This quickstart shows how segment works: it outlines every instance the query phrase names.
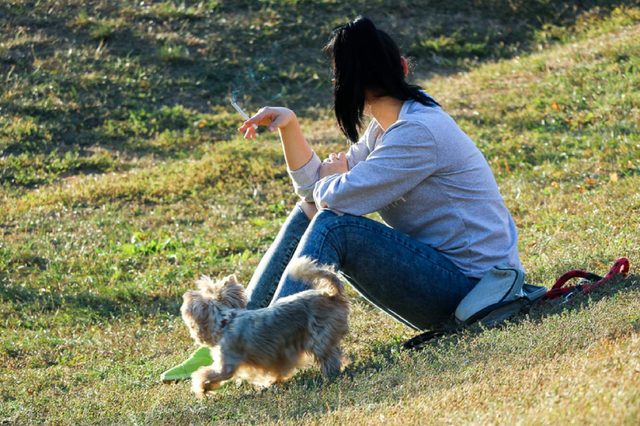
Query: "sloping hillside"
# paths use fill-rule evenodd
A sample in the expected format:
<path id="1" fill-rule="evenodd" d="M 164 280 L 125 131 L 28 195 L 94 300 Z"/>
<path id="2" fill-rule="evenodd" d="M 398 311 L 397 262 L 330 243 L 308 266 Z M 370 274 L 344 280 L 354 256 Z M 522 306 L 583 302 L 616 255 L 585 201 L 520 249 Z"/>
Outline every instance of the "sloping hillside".
<path id="1" fill-rule="evenodd" d="M 396 36 L 407 54 L 414 58 L 419 74 L 442 73 L 468 68 L 481 61 L 508 57 L 569 35 L 576 23 L 589 23 L 585 16 L 606 15 L 613 7 L 634 1 L 595 0 L 566 2 L 507 0 L 442 1 L 438 0 L 388 2 L 382 0 L 346 2 L 332 0 L 188 1 L 51 1 L 11 0 L 0 3 L 0 71 L 4 76 L 0 100 L 0 186 L 7 191 L 38 187 L 69 176 L 135 169 L 139 158 L 168 160 L 190 155 L 209 142 L 230 138 L 237 123 L 226 99 L 232 92 L 251 110 L 267 103 L 285 103 L 311 117 L 325 117 L 330 98 L 329 67 L 320 51 L 333 27 L 363 12 Z"/>
<path id="2" fill-rule="evenodd" d="M 474 9 L 456 9 L 460 2 L 404 2 L 391 13 L 384 2 L 367 2 L 372 12 L 417 55 L 414 77 L 437 98 L 485 152 L 519 228 L 521 256 L 530 281 L 548 286 L 564 271 L 577 267 L 604 273 L 617 256 L 630 257 L 633 275 L 565 305 L 546 304 L 501 329 L 475 329 L 434 342 L 420 352 L 401 352 L 399 344 L 413 334 L 352 294 L 351 330 L 345 348 L 351 365 L 333 382 L 324 382 L 314 367 L 263 392 L 230 383 L 204 402 L 193 399 L 188 384 L 160 385 L 159 373 L 183 359 L 194 347 L 178 313 L 182 294 L 202 272 L 218 276 L 236 271 L 245 283 L 294 201 L 276 138 L 268 133 L 249 143 L 232 132 L 239 122 L 214 84 L 200 75 L 244 69 L 264 52 L 257 46 L 237 51 L 232 65 L 232 49 L 200 53 L 197 49 L 231 49 L 241 40 L 265 43 L 285 31 L 292 35 L 300 28 L 321 28 L 300 34 L 301 43 L 282 46 L 291 69 L 265 60 L 259 95 L 247 89 L 243 102 L 251 110 L 267 99 L 296 107 L 304 119 L 304 130 L 321 154 L 346 147 L 331 121 L 322 59 L 315 48 L 333 25 L 357 7 L 335 2 L 245 2 L 212 2 L 197 3 L 74 1 L 59 2 L 11 1 L 0 6 L 2 87 L 0 121 L 0 422 L 73 424 L 332 423 L 344 424 L 539 423 L 637 424 L 640 418 L 640 280 L 637 275 L 640 253 L 640 8 L 556 9 L 552 2 L 476 1 Z M 410 15 L 425 43 L 414 43 L 402 20 Z M 459 22 L 475 22 L 476 33 L 452 30 Z M 486 41 L 485 53 L 478 53 L 476 36 Z M 248 73 L 238 86 L 250 87 Z M 433 16 L 447 23 L 436 29 Z M 233 78 L 220 74 L 225 87 Z"/>

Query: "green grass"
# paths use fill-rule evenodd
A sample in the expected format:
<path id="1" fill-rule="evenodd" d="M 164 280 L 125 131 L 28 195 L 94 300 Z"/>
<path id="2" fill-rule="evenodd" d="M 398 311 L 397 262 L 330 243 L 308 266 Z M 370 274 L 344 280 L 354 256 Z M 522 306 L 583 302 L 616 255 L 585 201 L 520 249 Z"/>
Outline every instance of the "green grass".
<path id="1" fill-rule="evenodd" d="M 0 25 L 3 35 L 0 47 L 0 70 L 4 76 L 0 108 L 0 184 L 6 191 L 49 184 L 69 175 L 128 169 L 132 160 L 143 156 L 164 159 L 190 154 L 194 148 L 208 142 L 228 139 L 239 122 L 226 116 L 228 94 L 234 92 L 250 110 L 269 103 L 285 102 L 308 117 L 326 117 L 330 94 L 330 75 L 326 60 L 319 52 L 332 28 L 359 13 L 366 13 L 395 35 L 422 74 L 444 73 L 471 68 L 483 61 L 510 57 L 557 40 L 566 41 L 587 31 L 616 5 L 634 4 L 630 1 L 595 0 L 568 2 L 495 0 L 467 1 L 431 1 L 428 8 L 405 1 L 393 6 L 394 14 L 383 0 L 340 3 L 334 0 L 308 1 L 251 1 L 244 5 L 214 1 L 93 1 L 44 1 L 10 0 L 0 5 Z M 163 111 L 177 109 L 175 117 L 196 126 L 177 126 L 168 135 L 154 121 Z M 87 164 L 51 164 L 69 152 Z M 637 14 L 628 18 L 628 9 L 622 9 L 612 26 L 637 19 Z M 16 169 L 12 157 L 21 155 L 22 169 L 31 169 L 28 176 Z M 110 161 L 95 171 L 94 155 Z"/>
<path id="2" fill-rule="evenodd" d="M 578 267 L 604 273 L 618 255 L 630 257 L 633 276 L 563 307 L 550 303 L 498 330 L 475 329 L 437 341 L 416 354 L 399 351 L 399 343 L 413 334 L 352 294 L 351 330 L 345 345 L 350 364 L 334 382 L 324 382 L 316 368 L 302 371 L 289 382 L 258 393 L 246 385 L 229 385 L 202 402 L 191 397 L 188 384 L 160 385 L 159 374 L 185 357 L 194 347 L 178 314 L 182 294 L 202 272 L 216 276 L 236 272 L 245 283 L 294 202 L 277 139 L 268 133 L 249 143 L 234 132 L 241 119 L 225 103 L 229 90 L 236 90 L 249 111 L 266 102 L 293 106 L 303 119 L 304 130 L 321 155 L 346 146 L 331 120 L 327 66 L 319 51 L 331 27 L 362 10 L 364 3 L 285 1 L 247 2 L 242 8 L 229 2 L 79 2 L 37 2 L 13 0 L 0 6 L 0 76 L 3 82 L 0 100 L 0 421 L 11 424 L 364 423 L 637 424 L 640 417 L 640 312 L 640 280 L 635 272 L 640 254 L 640 45 L 640 8 L 607 2 L 583 2 L 588 9 L 559 7 L 558 2 L 524 1 L 434 2 L 417 12 L 404 1 L 392 11 L 382 1 L 366 2 L 366 13 L 382 23 L 415 57 L 415 79 L 434 95 L 478 144 L 489 161 L 519 228 L 521 254 L 530 282 L 550 286 L 563 271 Z"/>

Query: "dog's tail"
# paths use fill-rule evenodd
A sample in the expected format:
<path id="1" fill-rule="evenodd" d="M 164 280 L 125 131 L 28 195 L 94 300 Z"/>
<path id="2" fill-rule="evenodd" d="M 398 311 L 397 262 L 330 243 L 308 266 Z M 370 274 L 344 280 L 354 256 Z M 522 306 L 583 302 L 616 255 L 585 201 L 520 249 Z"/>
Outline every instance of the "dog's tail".
<path id="1" fill-rule="evenodd" d="M 294 260 L 290 266 L 290 272 L 292 277 L 305 282 L 309 284 L 312 288 L 326 292 L 330 296 L 342 295 L 343 291 L 343 284 L 334 268 L 326 265 L 320 265 L 315 261 L 308 257 L 302 257 Z"/>

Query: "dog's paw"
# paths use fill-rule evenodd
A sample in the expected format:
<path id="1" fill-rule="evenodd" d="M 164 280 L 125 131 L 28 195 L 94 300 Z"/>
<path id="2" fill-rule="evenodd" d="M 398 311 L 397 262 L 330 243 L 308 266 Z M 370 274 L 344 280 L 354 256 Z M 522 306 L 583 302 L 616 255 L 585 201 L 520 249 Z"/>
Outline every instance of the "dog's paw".
<path id="1" fill-rule="evenodd" d="M 203 382 L 198 382 L 194 381 L 192 384 L 191 389 L 194 394 L 196 398 L 200 399 L 204 398 L 206 392 L 205 383 Z"/>
<path id="2" fill-rule="evenodd" d="M 211 380 L 217 378 L 217 375 L 213 369 L 205 367 L 202 367 L 192 374 L 192 384 L 191 388 L 193 392 L 197 398 L 203 398 L 207 393 L 216 389 L 220 387 L 220 381 L 216 380 Z"/>
<path id="3" fill-rule="evenodd" d="M 208 368 L 201 368 L 192 374 L 192 384 L 191 389 L 197 398 L 203 398 L 209 389 L 210 383 L 208 380 Z"/>

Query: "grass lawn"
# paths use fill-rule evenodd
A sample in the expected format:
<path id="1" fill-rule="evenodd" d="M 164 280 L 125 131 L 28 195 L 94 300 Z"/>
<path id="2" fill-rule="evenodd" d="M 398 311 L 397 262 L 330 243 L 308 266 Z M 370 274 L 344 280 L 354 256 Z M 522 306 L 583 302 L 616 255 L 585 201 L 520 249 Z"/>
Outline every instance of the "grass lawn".
<path id="1" fill-rule="evenodd" d="M 281 423 L 438 424 L 442 423 L 559 424 L 639 424 L 640 411 L 640 243 L 640 8 L 632 2 L 463 1 L 387 2 L 226 1 L 9 1 L 0 5 L 0 389 L 0 424 L 104 424 Z M 205 400 L 195 400 L 187 383 L 161 385 L 159 373 L 184 359 L 195 348 L 178 314 L 182 294 L 202 272 L 217 276 L 236 272 L 245 283 L 295 201 L 276 137 L 268 133 L 249 143 L 234 133 L 241 121 L 225 100 L 233 92 L 250 112 L 266 103 L 290 106 L 302 117 L 305 132 L 320 154 L 347 149 L 331 117 L 329 73 L 320 49 L 331 28 L 363 10 L 396 38 L 415 61 L 414 79 L 429 91 L 472 137 L 488 159 L 519 229 L 521 255 L 529 282 L 549 287 L 566 269 L 581 268 L 604 274 L 618 256 L 630 258 L 632 275 L 563 306 L 550 302 L 498 329 L 474 329 L 430 343 L 422 352 L 402 352 L 399 345 L 414 333 L 376 310 L 352 292 L 351 330 L 344 348 L 350 363 L 336 381 L 324 381 L 316 367 L 299 372 L 291 381 L 259 392 L 246 385 L 229 384 Z"/>

